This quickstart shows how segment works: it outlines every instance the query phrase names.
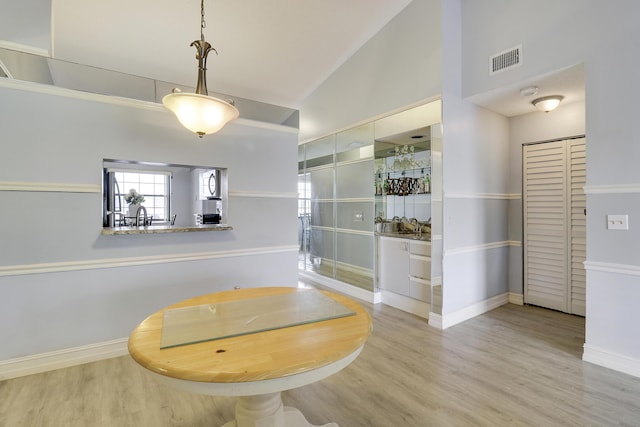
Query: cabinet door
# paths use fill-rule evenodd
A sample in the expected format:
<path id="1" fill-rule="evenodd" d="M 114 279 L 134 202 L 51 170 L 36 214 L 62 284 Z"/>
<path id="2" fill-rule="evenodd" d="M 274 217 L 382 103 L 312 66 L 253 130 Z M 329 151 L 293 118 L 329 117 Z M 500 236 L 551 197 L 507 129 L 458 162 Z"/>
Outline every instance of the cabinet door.
<path id="1" fill-rule="evenodd" d="M 410 243 L 410 252 L 411 254 L 427 256 L 428 258 L 431 254 L 431 242 L 423 241 L 419 241 L 411 240 Z"/>
<path id="2" fill-rule="evenodd" d="M 430 257 L 423 256 L 410 254 L 409 257 L 409 274 L 410 276 L 428 280 L 430 280 L 431 272 L 431 261 Z"/>
<path id="3" fill-rule="evenodd" d="M 408 240 L 403 239 L 399 239 L 380 237 L 379 260 L 380 288 L 386 290 L 410 297 L 409 276 Z"/>
<path id="4" fill-rule="evenodd" d="M 410 277 L 410 296 L 415 299 L 430 303 L 431 299 L 431 290 L 430 281 L 421 279 L 414 277 Z"/>

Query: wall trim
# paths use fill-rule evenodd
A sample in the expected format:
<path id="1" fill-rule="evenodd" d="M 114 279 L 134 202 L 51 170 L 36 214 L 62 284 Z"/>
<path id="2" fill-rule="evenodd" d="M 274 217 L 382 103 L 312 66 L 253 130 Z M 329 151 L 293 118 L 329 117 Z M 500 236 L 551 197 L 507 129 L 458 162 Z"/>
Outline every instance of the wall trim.
<path id="1" fill-rule="evenodd" d="M 509 303 L 522 306 L 524 303 L 523 294 L 513 293 L 515 292 L 509 292 L 508 295 L 508 301 Z"/>
<path id="2" fill-rule="evenodd" d="M 355 128 L 399 113 L 434 102 L 440 102 L 439 109 L 442 110 L 442 95 L 436 95 L 425 98 L 423 98 L 412 103 L 406 104 L 401 107 L 375 115 L 336 129 L 323 134 L 319 134 L 299 141 L 298 145 L 301 145 L 334 135 L 346 130 Z M 441 123 L 441 118 L 439 122 L 425 124 L 426 127 L 434 124 Z"/>
<path id="3" fill-rule="evenodd" d="M 585 343 L 583 347 L 584 350 L 582 360 L 591 363 L 631 375 L 636 377 L 640 377 L 640 359 L 633 358 Z"/>
<path id="4" fill-rule="evenodd" d="M 426 319 L 429 319 L 431 305 L 425 302 L 381 289 L 381 301 L 382 303 Z"/>
<path id="5" fill-rule="evenodd" d="M 503 293 L 476 303 L 457 311 L 450 313 L 441 315 L 440 318 L 434 318 L 432 323 L 430 313 L 429 321 L 429 325 L 443 329 L 450 327 L 468 320 L 492 310 L 508 303 L 509 299 L 508 293 Z"/>
<path id="6" fill-rule="evenodd" d="M 445 329 L 442 327 L 443 323 L 442 315 L 431 312 L 430 312 L 428 316 L 428 325 L 438 329 Z"/>
<path id="7" fill-rule="evenodd" d="M 583 187 L 584 193 L 587 194 L 609 194 L 632 193 L 640 193 L 640 184 L 614 184 L 612 185 L 587 185 Z"/>
<path id="8" fill-rule="evenodd" d="M 349 229 L 337 228 L 335 229 L 337 233 L 348 234 L 356 235 L 369 236 L 374 236 L 374 232 L 372 231 L 366 231 Z"/>
<path id="9" fill-rule="evenodd" d="M 105 342 L 38 354 L 24 357 L 0 361 L 0 381 L 23 376 L 35 374 L 68 367 L 126 355 L 128 354 L 128 337 Z"/>
<path id="10" fill-rule="evenodd" d="M 518 241 L 507 240 L 507 241 L 492 242 L 478 245 L 474 245 L 462 247 L 446 250 L 444 252 L 444 256 L 453 255 L 476 252 L 499 248 L 515 246 L 513 247 L 519 247 L 521 243 Z"/>
<path id="11" fill-rule="evenodd" d="M 86 92 L 44 84 L 12 79 L 0 79 L 0 87 L 8 88 L 63 97 L 90 101 L 149 110 L 169 112 L 163 105 L 152 102 L 92 93 Z"/>
<path id="12" fill-rule="evenodd" d="M 294 199 L 298 199 L 298 192 L 262 192 L 239 190 L 229 190 L 228 195 L 230 197 L 235 197 L 258 198 L 273 198 Z"/>
<path id="13" fill-rule="evenodd" d="M 336 198 L 335 201 L 337 203 L 366 203 L 373 202 L 375 201 L 374 197 L 367 197 L 363 198 Z"/>
<path id="14" fill-rule="evenodd" d="M 47 263 L 4 266 L 0 267 L 0 277 L 74 271 L 127 267 L 178 262 L 196 261 L 237 257 L 261 255 L 299 251 L 299 245 L 290 245 L 286 246 L 279 246 L 233 250 L 178 254 L 173 254 L 119 258 L 100 259 L 77 261 Z"/>
<path id="15" fill-rule="evenodd" d="M 101 185 L 88 184 L 66 183 L 42 182 L 30 182 L 8 181 L 0 181 L 0 191 L 12 191 L 35 192 L 57 192 L 80 193 L 101 193 L 102 191 Z"/>
<path id="16" fill-rule="evenodd" d="M 604 262 L 586 261 L 583 263 L 586 271 L 587 270 L 629 275 L 636 276 L 640 276 L 640 266 L 631 265 L 625 264 L 620 264 Z"/>
<path id="17" fill-rule="evenodd" d="M 163 105 L 159 103 L 128 98 L 80 91 L 51 85 L 7 78 L 0 78 L 0 87 L 69 98 L 122 106 L 171 114 Z M 294 127 L 278 124 L 242 118 L 238 118 L 226 126 L 234 126 L 239 125 L 294 134 L 299 134 L 299 129 Z"/>
<path id="18" fill-rule="evenodd" d="M 45 57 L 50 57 L 48 49 L 33 47 L 35 46 L 21 44 L 4 40 L 0 40 L 0 48 L 2 48 L 25 53 L 32 54 Z"/>
<path id="19" fill-rule="evenodd" d="M 298 276 L 338 291 L 347 295 L 367 302 L 376 304 L 380 302 L 380 297 L 379 292 L 374 292 L 363 289 L 319 274 L 302 270 L 298 270 Z"/>
<path id="20" fill-rule="evenodd" d="M 480 199 L 503 200 L 518 200 L 522 198 L 521 193 L 467 193 L 445 192 L 443 195 L 444 198 L 455 199 Z"/>

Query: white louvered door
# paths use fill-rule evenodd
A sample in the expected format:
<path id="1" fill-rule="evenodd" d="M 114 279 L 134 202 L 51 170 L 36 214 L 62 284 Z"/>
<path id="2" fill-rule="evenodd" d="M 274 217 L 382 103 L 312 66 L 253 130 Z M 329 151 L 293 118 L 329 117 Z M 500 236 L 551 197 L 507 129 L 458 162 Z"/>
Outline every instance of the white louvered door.
<path id="1" fill-rule="evenodd" d="M 586 275 L 583 263 L 586 259 L 586 197 L 583 189 L 586 184 L 586 160 L 585 139 L 581 138 L 567 141 L 567 147 L 570 182 L 570 240 L 569 245 L 570 251 L 569 255 L 570 275 L 570 313 L 586 316 Z"/>
<path id="2" fill-rule="evenodd" d="M 583 264 L 586 246 L 585 231 L 585 196 L 582 188 L 585 182 L 585 159 L 584 138 L 523 146 L 523 204 L 524 226 L 524 299 L 526 303 L 582 315 L 585 315 L 585 276 Z"/>

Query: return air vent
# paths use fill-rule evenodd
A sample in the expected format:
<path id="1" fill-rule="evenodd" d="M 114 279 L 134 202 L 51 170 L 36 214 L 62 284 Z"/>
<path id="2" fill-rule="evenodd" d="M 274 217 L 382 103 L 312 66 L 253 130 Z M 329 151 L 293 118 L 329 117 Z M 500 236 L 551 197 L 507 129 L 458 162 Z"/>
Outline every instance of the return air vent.
<path id="1" fill-rule="evenodd" d="M 522 45 L 517 46 L 491 56 L 489 62 L 489 71 L 490 75 L 496 74 L 521 65 L 522 59 Z"/>

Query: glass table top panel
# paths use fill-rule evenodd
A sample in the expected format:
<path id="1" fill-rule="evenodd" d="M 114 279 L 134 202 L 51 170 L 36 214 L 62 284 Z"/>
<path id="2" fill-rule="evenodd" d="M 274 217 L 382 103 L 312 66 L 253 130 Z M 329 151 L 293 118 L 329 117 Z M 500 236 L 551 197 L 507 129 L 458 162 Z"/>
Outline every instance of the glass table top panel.
<path id="1" fill-rule="evenodd" d="M 161 339 L 161 349 L 260 332 L 355 315 L 355 312 L 338 302 L 318 291 L 309 290 L 280 295 L 217 303 L 168 310 L 164 311 Z"/>

